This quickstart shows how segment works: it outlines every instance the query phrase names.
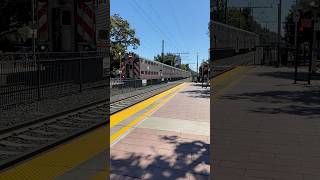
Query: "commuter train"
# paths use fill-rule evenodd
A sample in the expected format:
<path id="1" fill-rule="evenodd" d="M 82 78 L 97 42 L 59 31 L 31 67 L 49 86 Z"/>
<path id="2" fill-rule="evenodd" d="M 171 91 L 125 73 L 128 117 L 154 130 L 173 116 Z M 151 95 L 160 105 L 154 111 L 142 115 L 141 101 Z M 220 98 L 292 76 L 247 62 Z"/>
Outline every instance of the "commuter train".
<path id="1" fill-rule="evenodd" d="M 243 29 L 238 28 L 228 25 L 214 21 L 211 21 L 211 33 L 212 43 L 211 47 L 214 51 L 216 49 L 225 50 L 229 52 L 227 53 L 233 52 L 236 54 L 241 53 L 248 52 L 254 49 L 258 44 L 259 46 L 259 35 L 255 33 L 243 30 Z"/>
<path id="2" fill-rule="evenodd" d="M 107 26 L 108 11 L 109 11 L 106 0 L 101 1 L 95 0 L 59 0 L 55 1 L 49 0 L 38 0 L 36 4 L 36 12 L 37 36 L 37 44 L 40 52 L 67 52 L 90 51 L 94 51 L 107 48 L 106 39 L 108 35 Z"/>
<path id="3" fill-rule="evenodd" d="M 169 80 L 174 80 L 187 78 L 191 76 L 191 72 L 187 71 L 167 65 L 156 61 L 147 60 L 147 59 L 139 57 L 139 56 L 133 53 L 129 53 L 125 55 L 125 56 L 121 61 L 121 67 L 120 69 L 122 78 L 127 78 L 144 79 L 148 80 L 149 79 L 161 79 L 166 81 Z"/>

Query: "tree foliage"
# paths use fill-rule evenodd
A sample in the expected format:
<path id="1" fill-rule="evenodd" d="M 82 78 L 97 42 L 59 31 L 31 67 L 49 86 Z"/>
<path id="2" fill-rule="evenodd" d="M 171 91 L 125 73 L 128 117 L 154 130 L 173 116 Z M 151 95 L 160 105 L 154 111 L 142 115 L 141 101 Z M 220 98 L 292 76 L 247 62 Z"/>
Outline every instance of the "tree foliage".
<path id="1" fill-rule="evenodd" d="M 126 52 L 129 47 L 133 47 L 135 50 L 140 44 L 140 40 L 136 37 L 136 33 L 134 29 L 130 26 L 129 22 L 121 17 L 120 16 L 119 14 L 115 14 L 110 17 L 111 19 L 110 41 L 111 43 L 111 53 L 112 59 L 111 66 L 114 67 L 118 67 L 119 65 L 119 60 Z"/>
<path id="2" fill-rule="evenodd" d="M 300 19 L 298 22 L 298 41 L 302 43 L 303 42 L 311 41 L 312 37 L 312 28 L 301 28 L 301 21 L 302 19 L 306 20 L 307 19 L 312 20 L 313 18 L 313 10 L 319 14 L 320 12 L 320 8 L 317 8 L 311 7 L 310 3 L 313 1 L 317 4 L 320 4 L 320 0 L 302 0 L 296 5 L 292 6 L 286 18 L 285 25 L 285 39 L 288 44 L 293 45 L 294 45 L 295 37 L 295 29 L 294 14 L 299 11 Z"/>
<path id="3" fill-rule="evenodd" d="M 163 55 L 163 60 L 161 54 L 158 55 L 154 57 L 154 60 L 168 65 L 171 66 L 173 65 L 174 67 L 176 58 L 178 58 L 178 56 L 174 54 L 170 53 L 167 53 Z"/>
<path id="4" fill-rule="evenodd" d="M 18 50 L 16 46 L 22 46 L 26 47 L 31 46 L 31 40 L 29 36 L 31 32 L 31 17 L 32 12 L 31 7 L 31 3 L 28 1 L 17 1 L 2 0 L 0 3 L 0 51 L 10 51 L 12 52 Z"/>
<path id="5" fill-rule="evenodd" d="M 251 12 L 250 8 L 245 8 L 241 9 L 237 8 L 229 8 L 228 11 L 227 16 L 228 16 L 227 20 L 227 24 L 247 31 L 254 32 L 260 35 L 260 40 L 261 44 L 270 44 L 277 41 L 277 33 L 273 32 L 266 28 L 262 27 L 263 26 L 256 21 L 255 21 L 251 14 Z"/>
<path id="6" fill-rule="evenodd" d="M 190 71 L 191 70 L 189 66 L 189 64 L 181 64 L 181 69 L 182 69 L 186 71 Z"/>

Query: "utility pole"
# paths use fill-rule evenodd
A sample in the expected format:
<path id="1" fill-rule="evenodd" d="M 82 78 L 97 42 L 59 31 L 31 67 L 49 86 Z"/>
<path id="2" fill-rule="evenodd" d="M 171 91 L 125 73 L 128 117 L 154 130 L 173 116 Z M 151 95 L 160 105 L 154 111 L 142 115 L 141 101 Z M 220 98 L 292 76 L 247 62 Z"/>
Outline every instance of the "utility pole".
<path id="1" fill-rule="evenodd" d="M 164 40 L 162 40 L 162 51 L 161 55 L 162 63 L 164 62 Z"/>
<path id="2" fill-rule="evenodd" d="M 282 12 L 282 0 L 279 0 L 278 9 L 278 33 L 277 48 L 277 66 L 279 67 L 281 65 L 280 58 L 280 49 L 281 33 L 281 18 L 282 14 L 281 16 Z"/>
<path id="3" fill-rule="evenodd" d="M 198 70 L 199 70 L 198 65 L 198 61 L 199 53 L 197 51 L 197 75 L 199 73 Z"/>
<path id="4" fill-rule="evenodd" d="M 294 80 L 294 84 L 298 83 L 297 82 L 298 66 L 298 22 L 300 18 L 300 15 L 298 10 L 297 8 L 294 14 L 295 31 L 295 67 Z M 298 4 L 298 0 L 296 0 L 296 7 Z"/>

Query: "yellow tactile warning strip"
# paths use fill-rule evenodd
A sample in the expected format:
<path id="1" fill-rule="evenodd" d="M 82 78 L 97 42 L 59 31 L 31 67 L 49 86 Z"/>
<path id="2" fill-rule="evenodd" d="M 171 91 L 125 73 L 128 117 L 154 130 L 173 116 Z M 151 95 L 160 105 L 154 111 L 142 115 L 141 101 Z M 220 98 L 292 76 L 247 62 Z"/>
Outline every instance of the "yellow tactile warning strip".
<path id="1" fill-rule="evenodd" d="M 12 168 L 6 170 L 0 171 L 0 179 L 17 180 L 25 179 L 40 180 L 54 179 L 55 178 L 62 175 L 68 171 L 76 167 L 82 163 L 92 158 L 98 154 L 108 149 L 109 145 L 107 139 L 109 134 L 107 134 L 109 128 L 105 126 L 83 135 L 62 145 L 58 146 L 47 152 L 41 154 Z M 126 109 L 115 114 L 110 117 L 110 127 L 112 127 L 134 114 L 142 110 L 155 102 L 159 99 L 164 98 L 168 100 L 168 96 L 172 94 L 185 85 L 182 84 L 175 87 Z M 105 179 L 107 175 L 107 170 L 101 172 L 93 179 Z M 135 123 L 139 122 L 136 118 Z M 120 131 L 125 132 L 122 128 Z M 133 122 L 130 126 L 134 126 Z M 144 117 L 149 114 L 144 114 Z M 160 107 L 160 103 L 157 107 Z"/>
<path id="2" fill-rule="evenodd" d="M 233 69 L 222 74 L 218 76 L 213 78 L 210 83 L 213 88 L 214 94 L 213 92 L 213 97 L 210 98 L 217 99 L 222 96 L 225 91 L 230 88 L 238 82 L 242 78 L 245 73 L 243 72 L 247 72 L 247 73 L 252 71 L 252 68 L 244 67 L 237 67 Z M 214 91 L 217 89 L 218 89 L 218 91 Z"/>
<path id="3" fill-rule="evenodd" d="M 118 124 L 122 121 L 126 119 L 136 113 L 144 109 L 157 100 L 166 96 L 169 94 L 170 94 L 177 89 L 183 85 L 181 84 L 171 89 L 159 94 L 144 101 L 128 108 L 120 112 L 115 114 L 110 117 L 110 128 L 111 128 Z"/>
<path id="4" fill-rule="evenodd" d="M 148 107 L 153 104 L 158 100 L 161 99 L 161 102 L 156 103 L 153 107 L 142 114 L 135 119 L 133 120 L 127 125 L 122 128 L 114 134 L 110 136 L 110 144 L 114 143 L 117 139 L 124 135 L 124 134 L 135 126 L 140 122 L 147 118 L 150 115 L 154 112 L 161 107 L 172 98 L 181 90 L 186 86 L 186 84 L 182 84 L 180 85 L 175 87 L 158 95 L 143 102 L 141 103 L 144 103 L 139 105 Z M 101 171 L 93 177 L 90 179 L 95 180 L 100 180 L 105 179 L 108 174 L 108 170 L 106 169 L 102 171 Z M 135 111 L 133 109 L 129 112 L 128 113 L 136 114 L 138 112 L 132 113 L 131 111 Z M 122 121 L 118 121 L 119 123 Z"/>
<path id="5" fill-rule="evenodd" d="M 105 180 L 109 178 L 105 178 L 109 176 L 108 169 L 106 169 L 100 172 L 95 176 L 90 179 L 93 180 Z"/>
<path id="6" fill-rule="evenodd" d="M 183 88 L 184 86 L 185 88 L 185 84 L 181 84 L 183 85 L 180 85 L 167 91 L 147 100 L 140 104 L 140 105 L 145 107 L 149 106 L 157 100 L 163 98 L 165 98 L 161 102 L 157 104 L 151 109 L 144 113 L 140 116 L 132 121 L 127 125 L 114 134 L 110 136 L 110 144 L 112 144 L 116 139 L 120 137 L 130 129 L 136 125 L 138 123 L 144 119 L 148 116 L 153 112 L 155 111 L 160 107 L 166 102 L 170 100 L 175 94 L 177 92 Z M 137 112 L 135 109 L 133 109 L 129 110 L 130 108 L 128 110 L 129 112 L 127 113 L 133 114 Z"/>
<path id="7" fill-rule="evenodd" d="M 95 130 L 69 142 L 55 148 L 17 166 L 13 168 L 0 172 L 0 179 L 17 180 L 43 180 L 52 179 L 66 172 L 81 163 L 93 157 L 97 154 L 108 148 L 107 139 L 107 127 L 102 127 Z"/>

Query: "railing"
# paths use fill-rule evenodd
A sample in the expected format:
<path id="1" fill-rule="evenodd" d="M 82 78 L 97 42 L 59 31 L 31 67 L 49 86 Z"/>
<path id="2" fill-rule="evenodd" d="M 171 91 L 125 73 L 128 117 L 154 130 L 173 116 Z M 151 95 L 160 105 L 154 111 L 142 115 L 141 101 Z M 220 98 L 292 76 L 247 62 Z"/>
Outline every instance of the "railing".
<path id="1" fill-rule="evenodd" d="M 0 54 L 0 107 L 17 104 L 30 101 L 39 100 L 46 98 L 55 97 L 72 93 L 82 92 L 85 89 L 104 84 L 104 83 L 108 84 L 108 75 L 109 69 L 103 67 L 103 60 L 108 54 L 104 52 L 50 52 L 48 53 L 37 53 L 34 55 L 31 53 L 10 53 Z"/>
<path id="2" fill-rule="evenodd" d="M 147 80 L 135 79 L 126 79 L 112 78 L 110 81 L 111 96 L 112 95 L 116 95 L 126 93 L 140 89 L 144 88 L 145 86 L 149 86 L 165 83 L 167 82 L 160 80 L 162 79 L 151 79 Z"/>

